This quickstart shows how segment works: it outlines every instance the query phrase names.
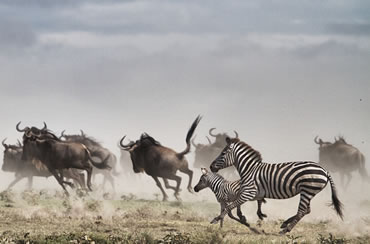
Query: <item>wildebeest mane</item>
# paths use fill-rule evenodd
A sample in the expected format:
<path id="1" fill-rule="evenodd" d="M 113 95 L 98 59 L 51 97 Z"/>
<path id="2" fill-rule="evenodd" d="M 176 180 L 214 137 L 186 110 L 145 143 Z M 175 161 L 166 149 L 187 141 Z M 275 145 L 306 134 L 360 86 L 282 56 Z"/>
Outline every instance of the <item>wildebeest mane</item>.
<path id="1" fill-rule="evenodd" d="M 157 146 L 161 146 L 161 143 L 157 141 L 152 137 L 148 134 L 147 133 L 143 133 L 140 138 L 140 141 L 141 145 L 146 146 L 153 145 Z"/>
<path id="2" fill-rule="evenodd" d="M 86 140 L 87 141 L 93 145 L 91 146 L 102 147 L 103 147 L 100 142 L 99 142 L 94 138 L 90 136 L 83 135 L 69 135 L 65 137 L 75 142 L 82 143 L 82 144 L 86 144 Z"/>

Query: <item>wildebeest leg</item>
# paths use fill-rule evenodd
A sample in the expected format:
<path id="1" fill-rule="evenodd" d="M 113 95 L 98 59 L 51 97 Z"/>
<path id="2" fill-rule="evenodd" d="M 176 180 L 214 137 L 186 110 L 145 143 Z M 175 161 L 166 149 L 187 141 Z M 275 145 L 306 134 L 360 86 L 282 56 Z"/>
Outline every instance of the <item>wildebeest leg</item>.
<path id="1" fill-rule="evenodd" d="M 64 174 L 63 170 L 59 170 L 60 178 L 61 179 L 62 179 L 63 184 L 66 184 L 72 188 L 74 188 L 74 184 L 68 181 L 65 181 L 64 178 Z"/>
<path id="2" fill-rule="evenodd" d="M 21 176 L 16 176 L 16 177 L 9 185 L 7 189 L 8 189 L 8 190 L 12 187 L 18 182 L 25 177 Z"/>
<path id="3" fill-rule="evenodd" d="M 163 188 L 159 180 L 156 176 L 152 176 L 153 179 L 155 180 L 156 184 L 160 189 L 163 195 L 163 201 L 167 201 L 168 199 L 168 197 Z"/>
<path id="4" fill-rule="evenodd" d="M 340 176 L 341 182 L 342 187 L 345 188 L 345 174 L 342 172 L 340 172 Z"/>
<path id="5" fill-rule="evenodd" d="M 261 210 L 262 203 L 266 202 L 264 199 L 262 200 L 257 200 L 258 206 L 257 215 L 260 220 L 264 220 L 262 219 L 268 216 L 264 214 L 263 214 Z"/>
<path id="6" fill-rule="evenodd" d="M 163 180 L 166 188 L 168 189 L 172 189 L 172 190 L 176 191 L 176 187 L 170 185 L 168 181 L 168 179 L 162 177 Z M 180 189 L 179 191 L 181 191 Z"/>
<path id="7" fill-rule="evenodd" d="M 187 188 L 190 193 L 194 193 L 193 190 L 192 185 L 191 187 L 193 175 L 193 171 L 191 170 L 187 167 L 185 168 L 180 169 L 179 168 L 180 172 L 187 174 L 189 176 L 189 180 Z"/>
<path id="8" fill-rule="evenodd" d="M 33 181 L 33 177 L 32 176 L 28 176 L 28 182 L 27 186 L 28 190 L 31 190 L 32 189 Z"/>
<path id="9" fill-rule="evenodd" d="M 180 185 L 182 180 L 181 177 L 174 174 L 169 174 L 167 178 L 173 180 L 175 180 L 177 184 L 176 185 L 174 196 L 175 196 L 177 200 L 180 200 L 179 195 L 180 189 Z"/>
<path id="10" fill-rule="evenodd" d="M 92 191 L 91 182 L 92 173 L 93 169 L 91 165 L 90 167 L 86 168 L 87 176 L 87 186 L 90 191 Z"/>
<path id="11" fill-rule="evenodd" d="M 115 191 L 114 177 L 113 177 L 111 173 L 107 171 L 104 176 L 103 186 L 103 190 L 105 185 L 107 179 L 112 187 L 113 191 Z"/>
<path id="12" fill-rule="evenodd" d="M 55 177 L 58 182 L 62 187 L 67 196 L 69 196 L 69 194 L 65 187 L 63 183 L 63 179 L 61 178 L 60 177 L 58 174 L 55 169 L 48 168 L 50 173 Z"/>
<path id="13" fill-rule="evenodd" d="M 349 172 L 345 175 L 347 175 L 347 179 L 348 179 L 346 184 L 344 186 L 345 191 L 347 189 L 352 178 L 352 174 Z"/>

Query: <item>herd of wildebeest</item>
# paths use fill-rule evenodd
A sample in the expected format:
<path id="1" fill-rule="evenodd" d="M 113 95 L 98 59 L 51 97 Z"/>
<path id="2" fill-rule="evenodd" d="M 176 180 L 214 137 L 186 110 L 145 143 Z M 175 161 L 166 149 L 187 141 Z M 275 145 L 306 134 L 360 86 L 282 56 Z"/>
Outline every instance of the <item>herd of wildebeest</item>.
<path id="1" fill-rule="evenodd" d="M 147 133 L 143 133 L 137 141 L 129 141 L 125 135 L 117 142 L 121 153 L 119 162 L 121 166 L 121 171 L 117 170 L 118 166 L 117 157 L 94 138 L 85 134 L 81 129 L 81 134 L 69 135 L 64 131 L 58 136 L 51 131 L 44 122 L 43 128 L 24 126 L 19 122 L 15 127 L 18 132 L 23 133 L 22 140 L 13 145 L 6 143 L 6 137 L 2 142 L 4 149 L 2 171 L 15 173 L 15 179 L 8 185 L 8 189 L 24 178 L 28 178 L 28 188 L 32 188 L 33 177 L 46 177 L 53 176 L 64 190 L 65 194 L 69 196 L 66 186 L 82 189 L 87 192 L 93 190 L 92 181 L 95 175 L 99 174 L 103 175 L 104 183 L 109 182 L 114 190 L 115 184 L 114 179 L 121 174 L 139 173 L 143 172 L 152 177 L 161 191 L 164 202 L 169 198 L 160 181 L 161 177 L 165 188 L 173 190 L 175 198 L 179 199 L 180 187 L 182 179 L 177 173 L 179 171 L 188 175 L 187 190 L 193 193 L 193 173 L 185 156 L 190 152 L 192 147 L 195 155 L 193 167 L 197 169 L 202 168 L 202 176 L 208 173 L 207 169 L 215 159 L 225 154 L 225 147 L 231 144 L 230 139 L 226 133 L 215 133 L 216 128 L 211 128 L 207 136 L 208 144 L 196 143 L 194 133 L 202 117 L 198 116 L 191 125 L 186 136 L 186 146 L 183 151 L 177 152 L 170 148 L 163 145 Z M 318 145 L 319 155 L 318 164 L 331 173 L 340 173 L 342 187 L 347 187 L 351 180 L 353 171 L 357 171 L 365 182 L 370 182 L 365 165 L 365 157 L 357 148 L 347 142 L 343 137 L 335 138 L 334 142 L 323 141 L 317 137 L 313 141 Z M 231 210 L 229 216 L 248 226 L 238 207 L 238 219 L 232 216 Z M 260 219 L 267 216 L 261 213 L 260 206 L 264 199 L 259 199 L 258 203 L 259 209 L 258 215 Z M 170 184 L 169 180 L 176 181 L 175 186 Z M 236 140 L 240 135 L 234 130 Z M 230 174 L 237 172 L 231 167 Z M 223 184 L 230 183 L 227 179 Z"/>

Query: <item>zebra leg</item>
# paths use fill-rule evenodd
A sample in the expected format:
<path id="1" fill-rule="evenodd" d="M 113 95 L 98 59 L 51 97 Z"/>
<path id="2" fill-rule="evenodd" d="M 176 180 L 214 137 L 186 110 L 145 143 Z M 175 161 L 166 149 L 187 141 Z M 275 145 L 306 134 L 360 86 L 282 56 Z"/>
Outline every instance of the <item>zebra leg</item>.
<path id="1" fill-rule="evenodd" d="M 263 203 L 267 202 L 263 199 L 264 200 L 257 200 L 258 206 L 257 215 L 260 220 L 264 220 L 262 219 L 267 217 L 267 215 L 263 214 L 261 210 L 262 203 Z"/>
<path id="2" fill-rule="evenodd" d="M 156 176 L 152 176 L 153 179 L 155 180 L 156 184 L 160 189 L 162 193 L 163 197 L 163 201 L 167 201 L 168 199 L 168 197 L 162 186 L 160 182 Z"/>
<path id="3" fill-rule="evenodd" d="M 222 213 L 218 216 L 214 218 L 211 222 L 211 224 L 215 224 L 216 223 L 220 220 L 223 219 L 228 212 L 237 207 L 248 201 L 250 201 L 254 199 L 257 193 L 254 184 L 253 185 L 247 186 L 243 189 L 240 190 L 240 194 L 238 199 L 227 206 L 226 207 Z"/>
<path id="4" fill-rule="evenodd" d="M 284 222 L 281 227 L 283 230 L 280 231 L 280 234 L 284 234 L 291 231 L 293 228 L 305 215 L 310 213 L 310 201 L 313 197 L 315 195 L 310 195 L 307 193 L 302 191 L 300 201 L 298 208 L 297 214 L 294 216 L 293 216 Z"/>
<path id="5" fill-rule="evenodd" d="M 246 218 L 243 214 L 241 210 L 241 206 L 238 206 L 237 209 L 237 214 L 241 222 L 241 223 L 246 224 L 247 224 L 247 222 Z M 232 212 L 230 210 L 229 214 L 229 218 L 231 213 L 232 216 Z M 249 224 L 248 225 L 249 227 Z"/>

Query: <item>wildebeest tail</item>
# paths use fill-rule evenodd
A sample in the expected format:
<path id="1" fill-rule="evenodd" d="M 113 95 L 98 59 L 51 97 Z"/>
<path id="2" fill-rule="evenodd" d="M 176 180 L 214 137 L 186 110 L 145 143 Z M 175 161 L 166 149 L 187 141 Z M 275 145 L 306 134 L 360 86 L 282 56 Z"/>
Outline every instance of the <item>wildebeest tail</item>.
<path id="1" fill-rule="evenodd" d="M 190 141 L 193 134 L 201 119 L 201 117 L 202 116 L 198 115 L 194 122 L 192 124 L 189 130 L 188 131 L 186 138 L 186 142 L 187 146 L 185 150 L 184 151 L 177 154 L 180 158 L 184 156 L 186 154 L 190 152 L 190 148 L 191 146 Z"/>
<path id="2" fill-rule="evenodd" d="M 327 176 L 329 180 L 331 188 L 332 194 L 332 203 L 329 205 L 333 206 L 336 212 L 343 221 L 343 205 L 340 201 L 337 196 L 337 194 L 334 182 L 332 178 L 328 172 Z"/>
<path id="3" fill-rule="evenodd" d="M 93 159 L 89 150 L 86 146 L 82 144 L 84 146 L 85 150 L 87 153 L 89 159 L 93 166 L 99 169 L 111 169 L 111 168 L 108 163 L 108 158 L 109 160 L 110 155 L 106 155 L 108 156 L 103 160 L 104 161 L 98 162 Z"/>

